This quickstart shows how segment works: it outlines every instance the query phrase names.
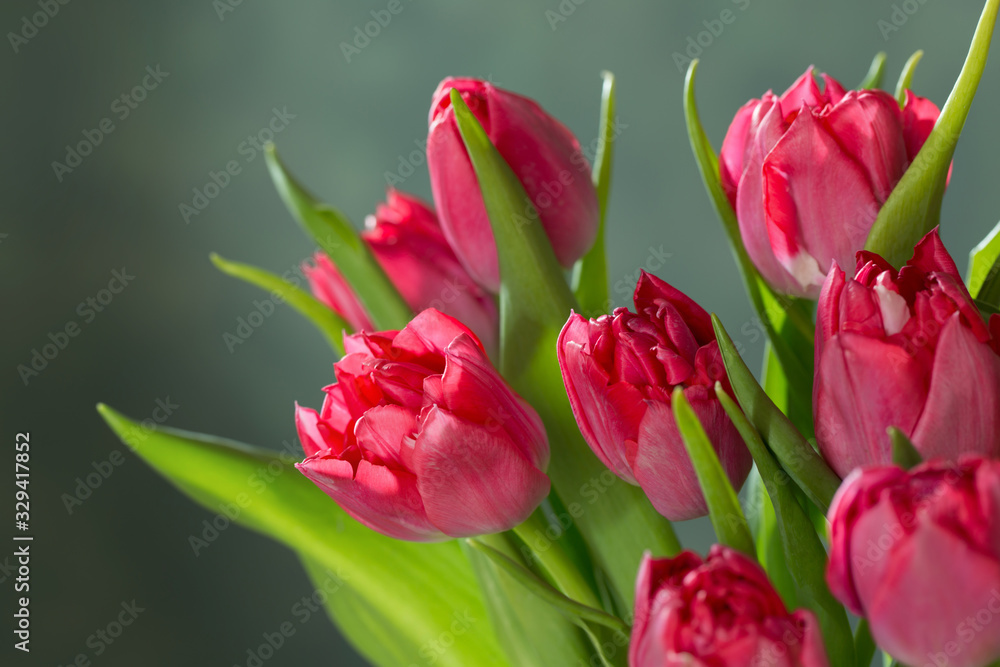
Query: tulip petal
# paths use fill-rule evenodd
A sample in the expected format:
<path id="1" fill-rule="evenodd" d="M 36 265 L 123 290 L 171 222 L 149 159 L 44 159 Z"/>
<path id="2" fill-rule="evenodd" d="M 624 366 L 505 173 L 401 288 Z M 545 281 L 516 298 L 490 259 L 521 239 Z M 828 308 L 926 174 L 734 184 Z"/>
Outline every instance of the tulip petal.
<path id="1" fill-rule="evenodd" d="M 393 341 L 393 350 L 400 360 L 422 363 L 439 372 L 444 371 L 440 366 L 445 350 L 451 342 L 464 333 L 482 350 L 482 344 L 475 335 L 461 322 L 430 307 L 414 317 L 406 327 L 398 333 Z"/>
<path id="2" fill-rule="evenodd" d="M 822 107 L 828 102 L 816 83 L 814 66 L 810 66 L 805 73 L 798 78 L 780 97 L 781 107 L 789 114 L 799 111 L 803 106 L 814 107 Z"/>
<path id="3" fill-rule="evenodd" d="M 417 481 L 414 475 L 405 471 L 392 469 L 363 460 L 358 463 L 356 473 L 350 462 L 318 455 L 310 457 L 295 466 L 335 501 L 350 515 L 363 524 L 379 532 L 394 538 L 413 541 L 438 541 L 447 538 L 428 521 L 417 487 Z"/>
<path id="4" fill-rule="evenodd" d="M 997 435 L 1000 430 L 1000 358 L 988 344 L 980 342 L 971 330 L 962 323 L 959 313 L 954 313 L 945 325 L 938 341 L 925 407 L 911 438 L 925 459 L 936 457 L 955 459 L 955 452 L 978 453 L 991 457 L 1000 457 L 1000 439 Z"/>
<path id="5" fill-rule="evenodd" d="M 728 130 L 721 147 L 719 155 L 720 177 L 723 189 L 731 204 L 735 209 L 737 187 L 743 172 L 743 168 L 748 150 L 751 124 L 754 111 L 762 101 L 755 99 L 748 102 L 738 110 Z"/>
<path id="6" fill-rule="evenodd" d="M 710 317 L 706 311 L 692 299 L 682 292 L 656 276 L 642 269 L 633 296 L 636 312 L 641 312 L 648 309 L 659 312 L 659 301 L 665 301 L 672 306 L 693 334 L 699 345 L 704 345 L 715 340 Z"/>
<path id="7" fill-rule="evenodd" d="M 866 172 L 878 202 L 883 204 L 903 174 L 908 163 L 906 143 L 903 137 L 903 118 L 898 104 L 892 96 L 883 91 L 850 91 L 843 100 L 822 117 L 831 136 L 836 137 L 836 141 Z"/>
<path id="8" fill-rule="evenodd" d="M 548 477 L 531 463 L 503 431 L 495 431 L 462 419 L 438 408 L 432 408 L 425 416 L 414 450 L 414 465 L 418 480 L 417 484 L 430 521 L 443 532 L 453 537 L 466 537 L 502 531 L 525 520 L 549 492 L 550 484 Z"/>
<path id="9" fill-rule="evenodd" d="M 814 391 L 814 409 L 817 439 L 824 458 L 840 476 L 844 477 L 858 466 L 891 462 L 891 444 L 886 428 L 895 426 L 905 433 L 912 433 L 927 393 L 928 376 L 925 369 L 901 347 L 851 332 L 843 332 L 825 343 L 822 356 L 819 360 Z"/>
<path id="10" fill-rule="evenodd" d="M 357 444 L 365 452 L 369 452 L 378 456 L 381 461 L 388 465 L 404 467 L 400 455 L 403 439 L 415 432 L 417 426 L 415 414 L 411 410 L 395 405 L 385 405 L 371 408 L 360 417 L 355 424 L 354 430 Z"/>
<path id="11" fill-rule="evenodd" d="M 907 153 L 910 161 L 914 159 L 930 134 L 940 114 L 939 108 L 931 100 L 916 95 L 910 90 L 906 90 L 906 98 L 903 110 L 903 128 Z"/>
<path id="12" fill-rule="evenodd" d="M 857 250 L 862 247 L 880 208 L 867 176 L 859 165 L 848 156 L 813 113 L 799 114 L 763 162 L 762 190 L 768 237 L 776 259 L 797 279 L 800 293 L 815 297 L 834 259 L 842 266 L 849 266 Z M 812 266 L 802 258 L 804 254 L 815 259 L 817 266 Z"/>

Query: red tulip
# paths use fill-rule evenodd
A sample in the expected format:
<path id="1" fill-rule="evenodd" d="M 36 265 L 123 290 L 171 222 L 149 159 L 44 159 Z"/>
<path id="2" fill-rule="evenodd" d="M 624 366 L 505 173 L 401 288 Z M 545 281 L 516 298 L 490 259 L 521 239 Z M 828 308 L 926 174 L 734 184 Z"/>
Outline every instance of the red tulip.
<path id="1" fill-rule="evenodd" d="M 672 520 L 684 520 L 707 514 L 707 506 L 671 410 L 671 390 L 680 385 L 706 430 L 731 481 L 739 489 L 752 466 L 751 455 L 714 394 L 714 382 L 721 381 L 729 391 L 729 384 L 708 313 L 685 295 L 654 276 L 643 272 L 634 293 L 635 314 L 622 307 L 593 321 L 573 313 L 560 334 L 557 350 L 563 379 L 576 420 L 587 443 L 604 464 L 624 481 L 641 486 L 658 512 Z"/>
<path id="2" fill-rule="evenodd" d="M 965 456 L 956 463 L 928 462 L 908 472 L 894 466 L 877 466 L 854 470 L 838 491 L 829 510 L 831 549 L 826 579 L 833 594 L 854 612 L 867 618 L 875 641 L 897 660 L 913 666 L 982 667 L 1000 658 L 1000 462 Z"/>
<path id="3" fill-rule="evenodd" d="M 425 541 L 492 533 L 509 529 L 524 521 L 549 492 L 549 478 L 544 474 L 550 454 L 544 428 L 535 411 L 511 390 L 491 365 L 480 342 L 463 324 L 431 308 L 417 315 L 403 330 L 345 336 L 346 355 L 334 365 L 337 383 L 325 388 L 326 397 L 321 411 L 297 407 L 297 429 L 307 458 L 296 466 L 354 518 L 377 531 L 398 539 Z"/>
<path id="4" fill-rule="evenodd" d="M 815 299 L 833 260 L 847 266 L 863 246 L 880 209 L 930 133 L 940 112 L 932 102 L 908 92 L 903 110 L 892 95 L 880 90 L 847 91 L 835 80 L 824 73 L 825 89 L 820 92 L 811 68 L 778 98 L 769 91 L 759 100 L 752 100 L 739 110 L 726 135 L 720 155 L 720 176 L 725 190 L 736 212 L 743 242 L 751 258 L 763 277 L 779 291 Z"/>
<path id="5" fill-rule="evenodd" d="M 629 656 L 629 667 L 828 667 L 828 661 L 817 622 L 811 611 L 803 610 L 790 613 L 758 564 L 741 553 L 715 544 L 704 561 L 696 554 L 686 551 L 671 559 L 653 559 L 647 554 L 641 563 L 636 586 L 635 614 Z"/>
<path id="6" fill-rule="evenodd" d="M 495 87 L 489 82 L 467 78 L 448 78 L 440 83 L 434 94 L 430 112 L 427 157 L 432 189 L 444 231 L 469 273 L 482 285 L 495 293 L 499 287 L 499 273 L 496 247 L 477 179 L 458 129 L 450 101 L 450 90 L 458 90 L 492 142 L 517 176 L 531 201 L 525 203 L 524 219 L 533 222 L 533 204 L 560 263 L 567 269 L 586 253 L 595 240 L 599 215 L 597 200 L 588 165 L 577 140 L 566 127 L 550 116 L 532 100 Z"/>
<path id="7" fill-rule="evenodd" d="M 477 334 L 489 350 L 494 349 L 497 342 L 498 314 L 493 298 L 473 281 L 447 243 L 433 210 L 419 199 L 390 188 L 387 193 L 387 202 L 377 206 L 375 215 L 368 217 L 361 237 L 369 246 L 378 262 L 410 308 L 417 312 L 433 307 L 460 320 Z M 366 311 L 350 287 L 323 252 L 315 255 L 315 268 L 305 266 L 304 270 L 315 295 L 329 307 L 340 314 L 357 331 L 370 331 L 374 328 Z"/>
<path id="8" fill-rule="evenodd" d="M 993 315 L 988 328 L 970 297 L 955 266 L 934 230 L 922 239 L 909 263 L 898 272 L 880 257 L 870 252 L 859 252 L 856 276 L 849 278 L 835 265 L 829 274 L 819 300 L 816 335 L 815 378 L 813 399 L 817 438 L 825 459 L 842 477 L 858 466 L 891 462 L 891 442 L 885 430 L 893 425 L 907 434 L 924 457 L 954 459 L 963 452 L 1000 456 L 1000 333 L 1000 316 Z"/>

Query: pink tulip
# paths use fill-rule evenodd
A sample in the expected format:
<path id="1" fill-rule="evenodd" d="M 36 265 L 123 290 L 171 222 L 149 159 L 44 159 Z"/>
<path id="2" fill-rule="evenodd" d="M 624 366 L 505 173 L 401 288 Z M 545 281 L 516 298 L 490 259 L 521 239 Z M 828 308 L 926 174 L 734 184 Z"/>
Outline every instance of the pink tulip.
<path id="1" fill-rule="evenodd" d="M 522 213 L 525 222 L 536 222 L 539 217 L 560 263 L 567 268 L 584 255 L 595 240 L 599 216 L 596 192 L 592 183 L 588 164 L 576 139 L 567 128 L 550 116 L 532 100 L 495 87 L 489 82 L 467 78 L 448 78 L 440 83 L 434 94 L 430 112 L 427 157 L 432 189 L 445 234 L 471 276 L 492 292 L 499 290 L 499 273 L 496 247 L 477 179 L 457 126 L 450 100 L 450 90 L 458 90 L 493 144 L 515 173 L 530 199 Z"/>
<path id="2" fill-rule="evenodd" d="M 969 455 L 952 464 L 933 460 L 907 472 L 895 466 L 876 466 L 854 470 L 838 491 L 829 510 L 831 549 L 826 579 L 834 595 L 854 612 L 867 618 L 875 641 L 896 659 L 914 667 L 983 667 L 1000 658 L 1000 462 Z"/>
<path id="3" fill-rule="evenodd" d="M 418 542 L 506 531 L 525 520 L 548 493 L 550 484 L 545 472 L 550 454 L 544 428 L 536 412 L 510 389 L 490 363 L 479 340 L 458 321 L 430 308 L 417 315 L 403 330 L 345 335 L 346 355 L 334 365 L 337 383 L 325 388 L 326 396 L 321 412 L 297 406 L 296 425 L 307 458 L 296 466 L 356 520 L 390 537 Z"/>
<path id="4" fill-rule="evenodd" d="M 903 110 L 892 95 L 880 90 L 847 91 L 835 80 L 824 73 L 825 89 L 820 91 L 811 68 L 778 98 L 769 91 L 759 100 L 751 100 L 738 111 L 726 135 L 720 155 L 720 176 L 725 190 L 737 214 L 742 240 L 751 258 L 763 277 L 779 291 L 815 299 L 833 260 L 846 267 L 863 246 L 880 209 L 930 133 L 940 112 L 932 102 L 908 92 Z"/>
<path id="5" fill-rule="evenodd" d="M 489 351 L 495 349 L 498 335 L 498 314 L 493 298 L 473 281 L 449 246 L 432 209 L 419 199 L 390 188 L 387 193 L 387 202 L 377 206 L 375 215 L 368 217 L 361 238 L 368 244 L 376 259 L 407 304 L 416 312 L 432 307 L 459 319 L 478 335 Z M 321 252 L 315 255 L 315 268 L 304 265 L 304 271 L 317 298 L 343 317 L 357 331 L 370 331 L 374 329 L 367 312 L 353 291 L 326 255 Z"/>
<path id="6" fill-rule="evenodd" d="M 686 551 L 671 559 L 653 559 L 647 553 L 640 566 L 636 586 L 635 614 L 629 656 L 629 667 L 829 667 L 817 621 L 811 611 L 803 610 L 790 613 L 758 564 L 741 553 L 720 545 L 714 545 L 704 561 L 696 554 Z"/>
<path id="7" fill-rule="evenodd" d="M 671 410 L 671 391 L 679 385 L 705 428 L 732 483 L 739 489 L 752 466 L 751 455 L 714 394 L 714 382 L 721 381 L 731 393 L 709 315 L 684 294 L 654 276 L 643 272 L 634 293 L 635 314 L 622 307 L 593 321 L 573 313 L 560 334 L 557 351 L 563 379 L 576 420 L 587 443 L 604 464 L 625 482 L 641 486 L 658 512 L 672 520 L 684 520 L 707 514 L 707 505 Z"/>
<path id="8" fill-rule="evenodd" d="M 856 275 L 849 279 L 835 264 L 824 285 L 818 305 L 813 403 L 818 443 L 825 459 L 842 477 L 858 466 L 891 463 L 891 442 L 885 430 L 892 425 L 907 434 L 925 458 L 939 457 L 953 460 L 963 452 L 1000 456 L 1000 333 L 1000 316 L 993 315 L 988 328 L 970 297 L 954 263 L 934 229 L 916 246 L 913 258 L 898 272 L 880 257 L 868 252 L 859 252 Z"/>

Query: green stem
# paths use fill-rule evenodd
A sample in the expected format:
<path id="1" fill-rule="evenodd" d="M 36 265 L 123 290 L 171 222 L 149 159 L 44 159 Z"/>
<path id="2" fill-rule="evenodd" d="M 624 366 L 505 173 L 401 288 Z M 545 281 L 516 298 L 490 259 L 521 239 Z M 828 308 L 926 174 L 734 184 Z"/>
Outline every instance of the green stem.
<path id="1" fill-rule="evenodd" d="M 593 586 L 577 566 L 572 557 L 558 540 L 549 540 L 545 549 L 532 550 L 540 564 L 557 588 L 571 599 L 593 608 L 601 609 L 603 606 Z M 545 535 L 550 526 L 541 509 L 537 509 L 525 522 L 515 527 L 512 531 L 530 547 L 538 534 Z"/>

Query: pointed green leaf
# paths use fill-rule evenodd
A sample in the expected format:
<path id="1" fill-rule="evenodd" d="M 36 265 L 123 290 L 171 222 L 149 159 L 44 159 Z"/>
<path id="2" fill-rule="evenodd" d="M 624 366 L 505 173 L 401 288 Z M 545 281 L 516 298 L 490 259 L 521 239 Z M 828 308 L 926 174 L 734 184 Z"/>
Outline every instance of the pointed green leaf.
<path id="1" fill-rule="evenodd" d="M 1000 0 L 988 0 L 975 33 L 970 50 L 962 70 L 934 128 L 917 156 L 907 170 L 880 211 L 868 237 L 865 249 L 879 254 L 896 267 L 901 266 L 911 255 L 914 247 L 921 238 L 938 224 L 947 176 L 955 149 L 985 67 Z"/>
<path id="2" fill-rule="evenodd" d="M 906 90 L 910 89 L 912 80 L 916 67 L 923 56 L 923 51 L 919 50 L 912 55 L 905 64 L 902 71 L 895 90 L 895 96 L 901 107 L 905 105 L 906 97 Z"/>
<path id="3" fill-rule="evenodd" d="M 694 90 L 698 59 L 690 63 L 685 81 L 684 107 L 688 133 L 694 155 L 710 198 L 722 223 L 751 302 L 797 395 L 811 395 L 812 371 L 812 351 L 813 323 L 803 315 L 803 307 L 796 300 L 775 293 L 760 276 L 748 255 L 741 238 L 737 218 L 721 184 L 718 158 L 709 142 L 699 118 Z M 807 353 L 791 341 L 806 341 Z M 782 329 L 788 327 L 789 332 L 783 334 Z"/>
<path id="4" fill-rule="evenodd" d="M 741 407 L 748 419 L 760 433 L 784 468 L 806 494 L 822 511 L 826 511 L 841 481 L 785 415 L 775 405 L 755 380 L 749 369 L 740 357 L 717 315 L 712 314 L 712 319 L 717 339 L 730 382 Z"/>
<path id="5" fill-rule="evenodd" d="M 672 393 L 671 403 L 675 419 L 707 503 L 710 518 L 720 543 L 724 544 L 752 556 L 756 556 L 756 549 L 735 491 L 720 463 L 714 446 L 680 387 L 676 387 Z"/>
<path id="6" fill-rule="evenodd" d="M 295 549 L 305 560 L 336 573 L 372 618 L 387 625 L 401 651 L 427 646 L 449 630 L 457 613 L 485 619 L 486 610 L 474 574 L 458 543 L 419 544 L 394 540 L 376 533 L 353 520 L 309 480 L 292 468 L 290 458 L 223 439 L 160 427 L 137 446 L 136 453 L 178 488 L 212 511 L 236 503 L 241 507 L 235 522 L 257 530 Z M 488 623 L 478 623 L 456 636 L 454 644 L 436 663 L 458 667 L 471 665 L 497 667 L 507 664 Z M 98 411 L 111 428 L 128 445 L 139 425 L 106 406 L 98 404 Z M 366 642 L 356 644 L 363 653 L 385 660 L 399 651 L 382 651 Z M 410 661 L 392 661 L 376 663 L 388 667 L 409 667 Z M 273 480 L 261 488 L 261 479 Z"/>
<path id="7" fill-rule="evenodd" d="M 317 327 L 338 355 L 344 356 L 343 338 L 344 332 L 351 333 L 351 327 L 337 314 L 306 291 L 276 275 L 251 265 L 229 261 L 212 252 L 210 258 L 214 265 L 224 273 L 243 280 L 272 293 L 276 301 L 285 301 Z"/>
<path id="8" fill-rule="evenodd" d="M 611 184 L 613 153 L 615 137 L 615 78 L 611 72 L 606 71 L 602 73 L 604 79 L 599 127 L 599 141 L 592 172 L 592 177 L 597 193 L 599 209 L 599 222 L 598 233 L 594 244 L 588 252 L 575 266 L 573 279 L 574 293 L 583 314 L 589 317 L 595 317 L 609 311 L 607 259 L 605 243 L 606 213 Z"/>
<path id="9" fill-rule="evenodd" d="M 500 274 L 501 347 L 500 368 L 505 378 L 537 410 L 545 423 L 552 454 L 548 472 L 556 493 L 578 527 L 598 565 L 608 577 L 616 602 L 630 610 L 634 594 L 634 580 L 643 553 L 648 549 L 658 556 L 677 554 L 679 546 L 670 523 L 656 513 L 641 490 L 618 479 L 603 466 L 583 440 L 568 401 L 557 360 L 556 347 L 559 332 L 573 310 L 577 306 L 530 200 L 509 166 L 499 154 L 457 91 L 450 95 L 456 121 L 476 174 L 497 245 Z"/>
<path id="10" fill-rule="evenodd" d="M 378 330 L 398 330 L 403 328 L 414 315 L 375 258 L 367 244 L 363 242 L 347 218 L 339 211 L 318 201 L 295 180 L 279 159 L 273 144 L 267 144 L 265 154 L 272 179 L 288 209 L 317 244 L 330 258 L 344 278 L 352 288 Z"/>
<path id="11" fill-rule="evenodd" d="M 920 464 L 923 460 L 921 455 L 907 436 L 900 429 L 893 427 L 887 429 L 892 445 L 892 459 L 895 464 L 907 470 Z"/>
<path id="12" fill-rule="evenodd" d="M 808 517 L 796 499 L 789 477 L 779 465 L 743 412 L 729 396 L 720 383 L 716 383 L 715 393 L 725 411 L 749 448 L 773 505 L 784 551 L 785 562 L 795 582 L 800 602 L 815 613 L 821 627 L 831 665 L 854 665 L 853 638 L 845 609 L 831 594 L 825 582 L 827 554 Z"/>
<path id="13" fill-rule="evenodd" d="M 867 74 L 864 79 L 858 87 L 859 90 L 871 89 L 875 89 L 880 87 L 884 73 L 887 56 L 886 52 L 878 52 L 874 58 Z"/>
<path id="14" fill-rule="evenodd" d="M 747 497 L 747 506 L 745 512 L 750 529 L 756 545 L 757 560 L 768 573 L 770 580 L 789 609 L 794 609 L 799 606 L 795 583 L 788 570 L 773 505 L 756 466 L 752 470 L 745 486 Z"/>
<path id="15" fill-rule="evenodd" d="M 976 246 L 970 252 L 967 281 L 970 294 L 975 298 L 990 304 L 996 307 L 1000 306 L 1000 222 L 995 228 Z"/>

